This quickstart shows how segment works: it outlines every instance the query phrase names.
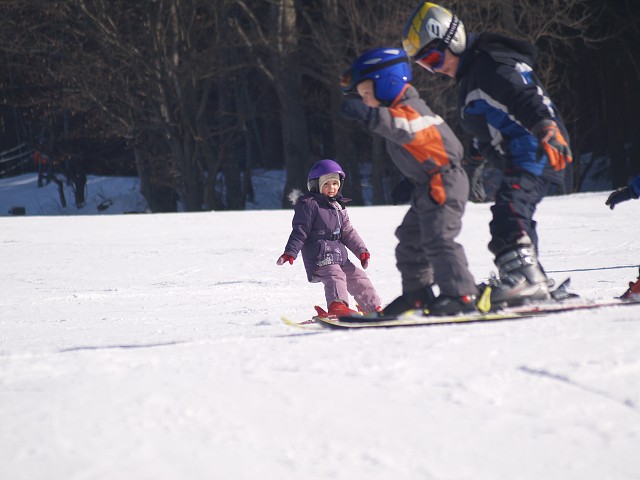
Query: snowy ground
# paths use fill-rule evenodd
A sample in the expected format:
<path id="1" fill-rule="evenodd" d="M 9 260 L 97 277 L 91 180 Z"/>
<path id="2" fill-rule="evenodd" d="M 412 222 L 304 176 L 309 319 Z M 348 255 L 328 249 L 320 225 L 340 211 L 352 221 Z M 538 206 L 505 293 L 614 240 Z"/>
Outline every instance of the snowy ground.
<path id="1" fill-rule="evenodd" d="M 0 478 L 11 480 L 335 479 L 498 480 L 630 480 L 640 476 L 640 306 L 500 323 L 383 330 L 307 333 L 287 327 L 278 320 L 282 314 L 301 320 L 311 314 L 313 304 L 323 303 L 322 287 L 306 283 L 301 262 L 280 267 L 274 263 L 288 239 L 292 210 L 266 210 L 225 213 L 87 216 L 0 217 L 0 426 Z M 586 296 L 610 298 L 621 293 L 637 275 L 640 202 L 627 202 L 612 212 L 604 205 L 605 193 L 546 198 L 537 213 L 544 265 L 557 280 L 572 276 L 574 290 Z M 385 302 L 399 294 L 399 277 L 394 265 L 395 229 L 407 207 L 350 208 L 351 219 L 373 253 L 369 273 Z M 487 249 L 489 205 L 469 205 L 460 241 L 465 245 L 473 274 L 480 280 L 493 268 Z"/>

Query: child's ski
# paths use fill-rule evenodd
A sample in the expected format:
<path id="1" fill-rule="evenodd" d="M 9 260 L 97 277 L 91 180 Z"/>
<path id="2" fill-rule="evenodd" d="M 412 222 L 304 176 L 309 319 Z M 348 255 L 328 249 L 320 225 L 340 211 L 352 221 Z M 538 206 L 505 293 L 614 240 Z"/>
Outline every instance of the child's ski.
<path id="1" fill-rule="evenodd" d="M 497 312 L 477 313 L 466 315 L 442 316 L 430 316 L 422 310 L 413 310 L 396 317 L 388 316 L 362 316 L 330 318 L 317 317 L 316 322 L 325 328 L 342 329 L 369 328 L 386 328 L 408 326 L 428 326 L 449 324 L 470 323 L 523 319 L 579 310 L 589 310 L 607 307 L 640 306 L 640 302 L 630 302 L 617 299 L 597 301 L 588 301 L 575 299 L 564 302 L 548 303 L 508 308 Z"/>
<path id="2" fill-rule="evenodd" d="M 282 321 L 288 325 L 307 330 L 320 330 L 324 328 L 342 329 L 365 328 L 384 328 L 406 326 L 422 326 L 481 322 L 522 319 L 578 310 L 588 310 L 607 307 L 622 306 L 640 306 L 640 296 L 623 295 L 619 298 L 603 300 L 585 300 L 574 294 L 568 292 L 569 278 L 552 292 L 552 299 L 546 302 L 529 304 L 520 306 L 499 308 L 493 309 L 489 301 L 490 287 L 485 288 L 478 302 L 479 312 L 449 316 L 430 316 L 427 310 L 413 310 L 398 316 L 371 313 L 367 315 L 342 316 L 338 317 L 329 315 L 319 307 L 315 307 L 318 314 L 307 321 L 298 322 L 282 317 Z M 634 282 L 630 282 L 629 292 L 633 290 Z M 640 278 L 636 284 L 640 284 Z"/>
<path id="3" fill-rule="evenodd" d="M 317 322 L 316 317 L 302 321 L 297 321 L 291 320 L 286 317 L 282 316 L 281 319 L 286 325 L 294 327 L 305 330 L 313 330 L 318 331 L 324 328 Z"/>
<path id="4" fill-rule="evenodd" d="M 282 315 L 281 320 L 287 325 L 306 330 L 322 330 L 323 328 L 320 324 L 318 320 L 321 318 L 326 318 L 337 319 L 336 315 L 331 315 L 321 307 L 316 305 L 314 308 L 316 311 L 316 315 L 309 319 L 301 321 L 294 321 Z M 356 316 L 362 318 L 362 315 Z"/>

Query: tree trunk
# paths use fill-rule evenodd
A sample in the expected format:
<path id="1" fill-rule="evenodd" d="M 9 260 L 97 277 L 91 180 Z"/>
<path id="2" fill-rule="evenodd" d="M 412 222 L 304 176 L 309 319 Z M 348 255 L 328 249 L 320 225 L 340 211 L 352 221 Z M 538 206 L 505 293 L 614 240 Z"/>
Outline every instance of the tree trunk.
<path id="1" fill-rule="evenodd" d="M 134 154 L 139 180 L 140 178 L 140 191 L 147 203 L 148 208 L 154 213 L 177 212 L 177 196 L 174 189 L 168 185 L 158 182 L 158 177 L 156 173 L 154 176 L 154 168 L 157 168 L 158 162 L 158 156 L 140 148 L 134 148 Z"/>
<path id="2" fill-rule="evenodd" d="M 306 116 L 302 104 L 302 83 L 300 71 L 297 67 L 298 34 L 296 26 L 296 13 L 295 0 L 277 0 L 273 6 L 274 46 L 272 55 L 274 68 L 275 85 L 280 105 L 280 116 L 282 128 L 284 157 L 285 158 L 286 180 L 281 206 L 286 207 L 288 203 L 286 196 L 294 188 L 300 188 L 306 184 L 306 174 L 311 165 Z"/>

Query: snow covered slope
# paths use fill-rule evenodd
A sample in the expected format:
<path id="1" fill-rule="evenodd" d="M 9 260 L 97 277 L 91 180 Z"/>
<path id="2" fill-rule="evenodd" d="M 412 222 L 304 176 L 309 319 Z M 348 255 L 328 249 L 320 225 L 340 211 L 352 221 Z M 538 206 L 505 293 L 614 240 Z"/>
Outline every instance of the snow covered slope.
<path id="1" fill-rule="evenodd" d="M 37 174 L 25 174 L 16 177 L 0 178 L 0 216 L 6 216 L 11 214 L 12 209 L 23 208 L 26 215 L 32 216 L 51 215 L 86 215 L 131 213 L 144 212 L 146 208 L 146 202 L 139 192 L 139 180 L 134 177 L 116 177 L 88 176 L 87 180 L 85 205 L 78 209 L 75 204 L 74 193 L 70 185 L 63 183 L 62 190 L 67 206 L 63 208 L 58 187 L 54 182 L 48 184 L 44 183 L 41 188 L 37 188 Z M 60 180 L 64 178 L 59 174 Z"/>
<path id="2" fill-rule="evenodd" d="M 278 317 L 306 318 L 323 299 L 322 286 L 307 284 L 301 262 L 276 266 L 290 230 L 292 210 L 149 215 L 0 217 L 0 478 L 15 480 L 325 479 L 508 480 L 629 480 L 640 478 L 640 307 L 613 308 L 514 322 L 387 330 L 307 333 L 284 326 Z M 607 194 L 582 194 L 545 199 L 538 212 L 541 258 L 549 274 L 559 280 L 572 276 L 573 290 L 589 297 L 611 297 L 624 292 L 627 282 L 637 277 L 640 202 L 627 202 L 612 212 L 603 204 Z M 401 292 L 394 261 L 395 231 L 407 207 L 351 207 L 350 217 L 372 252 L 369 274 L 386 303 Z M 487 248 L 490 205 L 469 205 L 461 238 L 477 280 L 485 278 L 493 267 Z"/>

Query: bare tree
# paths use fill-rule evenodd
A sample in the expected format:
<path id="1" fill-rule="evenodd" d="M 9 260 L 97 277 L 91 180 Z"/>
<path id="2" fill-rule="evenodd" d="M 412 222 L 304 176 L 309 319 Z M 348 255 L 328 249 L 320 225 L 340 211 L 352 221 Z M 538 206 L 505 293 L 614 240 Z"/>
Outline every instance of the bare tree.
<path id="1" fill-rule="evenodd" d="M 25 130 L 47 129 L 57 141 L 77 132 L 102 138 L 123 137 L 134 151 L 143 189 L 154 209 L 175 209 L 178 197 L 187 210 L 244 208 L 245 194 L 250 191 L 250 169 L 255 164 L 288 170 L 285 191 L 305 184 L 308 167 L 319 158 L 337 158 L 349 174 L 348 193 L 362 203 L 359 175 L 363 163 L 373 164 L 373 203 L 387 203 L 396 176 L 385 151 L 367 132 L 338 117 L 342 97 L 336 78 L 358 55 L 373 47 L 400 45 L 402 27 L 417 1 L 365 2 L 358 0 L 270 0 L 266 2 L 243 0 L 161 0 L 149 1 L 101 0 L 5 0 L 0 3 L 0 83 L 4 102 L 25 117 Z M 612 5 L 592 0 L 551 0 L 543 6 L 533 0 L 478 0 L 450 2 L 447 6 L 459 14 L 468 32 L 492 31 L 529 40 L 539 46 L 538 70 L 568 123 L 575 153 L 595 149 L 614 158 L 614 184 L 621 184 L 635 167 L 628 158 L 640 148 L 632 132 L 639 110 L 637 89 L 638 73 L 637 10 L 626 0 Z M 465 136 L 458 126 L 456 86 L 452 80 L 416 72 L 412 81 L 428 104 L 451 124 L 464 142 Z M 610 31 L 594 21 L 601 14 L 601 25 L 613 25 Z"/>
<path id="2" fill-rule="evenodd" d="M 52 84 L 61 86 L 49 99 L 51 104 L 84 114 L 102 123 L 102 129 L 127 138 L 138 152 L 139 171 L 149 192 L 157 185 L 162 195 L 170 188 L 177 192 L 186 210 L 199 210 L 203 207 L 206 188 L 213 189 L 213 183 L 205 181 L 217 175 L 222 157 L 216 148 L 220 139 L 213 131 L 220 126 L 210 122 L 218 103 L 227 99 L 212 96 L 216 83 L 229 67 L 219 60 L 233 39 L 217 33 L 231 1 L 211 2 L 200 0 L 160 0 L 153 3 L 95 0 L 62 0 L 55 2 L 34 2 L 28 11 L 20 2 L 11 2 L 12 13 L 24 21 L 12 31 L 32 32 L 32 45 L 12 43 L 17 54 L 28 52 L 30 61 L 21 67 L 27 73 L 29 64 L 52 63 L 45 72 Z M 227 179 L 240 177 L 239 169 L 226 169 Z M 207 202 L 215 207 L 230 203 L 227 199 Z M 243 196 L 241 191 L 227 189 L 228 193 Z M 208 198 L 216 197 L 217 192 L 209 191 Z M 240 209 L 243 205 L 236 201 L 234 205 Z M 28 22 L 35 23 L 32 31 Z"/>
<path id="3" fill-rule="evenodd" d="M 96 69 L 99 74 L 122 88 L 117 90 L 110 88 L 103 90 L 96 89 L 95 75 L 81 75 L 77 83 L 84 97 L 88 98 L 116 123 L 124 126 L 124 134 L 138 139 L 141 132 L 158 132 L 166 148 L 167 173 L 187 210 L 200 210 L 202 206 L 204 182 L 202 166 L 209 149 L 203 149 L 201 143 L 210 141 L 208 134 L 200 135 L 207 129 L 201 125 L 206 117 L 206 109 L 210 101 L 211 85 L 216 72 L 212 61 L 202 61 L 215 56 L 215 48 L 203 41 L 214 29 L 210 19 L 214 19 L 216 11 L 206 10 L 206 3 L 193 0 L 165 0 L 149 4 L 110 2 L 99 0 L 69 0 L 69 15 L 77 19 L 76 27 L 78 35 L 87 35 L 96 45 L 94 52 L 82 51 L 83 55 L 94 54 L 87 64 Z M 96 60 L 98 55 L 106 59 L 102 64 Z"/>
<path id="4" fill-rule="evenodd" d="M 302 106 L 302 78 L 301 73 L 297 66 L 299 35 L 296 23 L 297 17 L 296 2 L 292 0 L 274 0 L 272 8 L 271 50 L 273 67 L 274 83 L 280 103 L 283 135 L 285 166 L 287 173 L 285 192 L 306 183 L 305 174 L 310 161 L 309 154 L 308 132 L 307 119 Z M 286 205 L 286 198 L 283 198 L 283 205 Z"/>

